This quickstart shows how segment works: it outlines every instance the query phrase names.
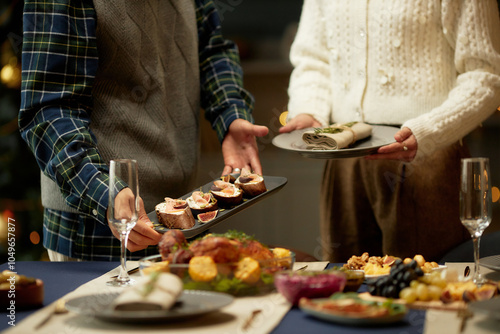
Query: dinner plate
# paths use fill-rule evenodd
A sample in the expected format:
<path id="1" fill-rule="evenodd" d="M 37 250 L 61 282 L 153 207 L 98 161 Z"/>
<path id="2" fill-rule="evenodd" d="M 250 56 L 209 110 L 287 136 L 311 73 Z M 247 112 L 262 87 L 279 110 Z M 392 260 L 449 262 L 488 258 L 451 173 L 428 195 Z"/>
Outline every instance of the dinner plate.
<path id="1" fill-rule="evenodd" d="M 500 271 L 500 255 L 492 255 L 494 256 L 490 256 L 482 258 L 479 259 L 479 264 L 485 267 L 493 270 Z"/>
<path id="2" fill-rule="evenodd" d="M 178 300 L 172 308 L 168 310 L 148 311 L 117 311 L 112 308 L 112 303 L 118 296 L 120 292 L 112 293 L 87 295 L 68 300 L 65 305 L 68 310 L 81 315 L 92 316 L 105 321 L 125 323 L 146 323 L 176 321 L 192 318 L 216 311 L 230 304 L 235 298 L 227 294 L 216 292 L 193 290 L 184 290 Z"/>
<path id="3" fill-rule="evenodd" d="M 212 220 L 206 223 L 201 223 L 195 216 L 195 225 L 189 229 L 181 229 L 187 239 L 195 236 L 218 224 L 224 220 L 259 202 L 263 199 L 276 192 L 286 185 L 288 178 L 275 176 L 263 176 L 266 187 L 267 190 L 263 193 L 251 198 L 243 197 L 243 202 L 236 206 L 226 209 L 219 209 L 217 216 Z M 147 214 L 153 224 L 156 231 L 162 233 L 167 231 L 170 229 L 159 223 L 155 210 Z M 212 181 L 199 188 L 197 188 L 181 197 L 181 199 L 186 199 L 191 196 L 193 191 L 198 191 L 209 192 L 212 185 L 213 185 L 213 181 Z"/>
<path id="4" fill-rule="evenodd" d="M 308 149 L 306 144 L 302 139 L 302 134 L 306 131 L 314 129 L 310 128 L 298 130 L 288 133 L 280 134 L 273 138 L 272 142 L 276 147 L 287 150 L 296 152 L 305 157 L 320 159 L 337 159 L 359 157 L 374 154 L 379 147 L 395 142 L 394 135 L 400 129 L 396 127 L 380 125 L 372 125 L 373 127 L 372 135 L 365 139 L 357 141 L 350 147 L 336 150 L 316 150 Z"/>
<path id="5" fill-rule="evenodd" d="M 469 309 L 473 311 L 473 312 L 477 312 L 488 315 L 490 317 L 500 320 L 500 297 L 497 297 L 492 299 L 481 301 L 473 302 L 469 303 Z"/>
<path id="6" fill-rule="evenodd" d="M 346 325 L 358 326 L 362 326 L 381 325 L 394 323 L 403 320 L 407 312 L 407 308 L 403 305 L 397 305 L 400 311 L 394 313 L 394 314 L 378 317 L 366 317 L 351 315 L 342 314 L 338 314 L 327 311 L 323 311 L 311 308 L 303 305 L 299 305 L 299 308 L 305 313 L 316 318 L 330 322 Z M 325 299 L 315 299 L 314 302 L 320 302 Z"/>

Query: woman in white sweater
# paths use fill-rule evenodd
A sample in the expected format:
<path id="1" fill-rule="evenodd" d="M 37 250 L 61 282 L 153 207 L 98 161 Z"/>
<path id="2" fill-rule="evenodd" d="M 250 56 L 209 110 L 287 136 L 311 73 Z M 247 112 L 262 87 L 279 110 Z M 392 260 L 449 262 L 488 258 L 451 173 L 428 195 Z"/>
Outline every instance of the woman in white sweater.
<path id="1" fill-rule="evenodd" d="M 376 154 L 362 159 L 329 160 L 325 168 L 320 207 L 323 257 L 328 260 L 342 262 L 365 251 L 375 255 L 413 256 L 420 253 L 430 260 L 438 260 L 447 250 L 470 237 L 459 221 L 458 194 L 460 159 L 469 155 L 460 140 L 488 118 L 500 104 L 500 26 L 497 2 L 493 0 L 421 0 L 405 1 L 383 0 L 305 0 L 298 31 L 290 55 L 294 70 L 290 79 L 288 124 L 280 129 L 282 133 L 308 127 L 320 127 L 336 122 L 362 121 L 373 124 L 395 125 L 401 128 L 396 134 L 394 143 L 380 148 Z"/>

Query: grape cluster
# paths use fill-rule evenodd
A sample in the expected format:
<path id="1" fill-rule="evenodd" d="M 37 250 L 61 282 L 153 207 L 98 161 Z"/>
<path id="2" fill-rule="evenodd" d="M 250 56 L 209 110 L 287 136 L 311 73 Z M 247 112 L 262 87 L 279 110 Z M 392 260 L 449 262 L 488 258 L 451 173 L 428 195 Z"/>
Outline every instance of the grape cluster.
<path id="1" fill-rule="evenodd" d="M 401 259 L 397 259 L 391 268 L 389 275 L 387 276 L 372 280 L 367 282 L 368 287 L 368 291 L 371 295 L 392 298 L 399 298 L 400 291 L 409 286 L 411 282 L 423 276 L 424 274 L 421 268 L 415 260 L 405 264 Z"/>

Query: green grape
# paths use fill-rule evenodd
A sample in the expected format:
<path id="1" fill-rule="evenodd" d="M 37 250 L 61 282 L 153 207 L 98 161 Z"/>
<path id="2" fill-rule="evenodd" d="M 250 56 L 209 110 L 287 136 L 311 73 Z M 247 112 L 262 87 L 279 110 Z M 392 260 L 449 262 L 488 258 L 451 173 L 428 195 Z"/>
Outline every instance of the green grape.
<path id="1" fill-rule="evenodd" d="M 432 300 L 440 300 L 441 295 L 442 291 L 442 288 L 438 286 L 434 285 L 429 285 L 428 288 L 429 299 Z"/>
<path id="2" fill-rule="evenodd" d="M 436 286 L 442 289 L 446 287 L 447 283 L 447 282 L 440 277 L 440 275 L 435 275 L 437 276 L 433 276 L 431 280 L 431 285 Z"/>
<path id="3" fill-rule="evenodd" d="M 414 280 L 410 282 L 410 287 L 415 289 L 419 284 L 420 284 L 418 280 Z"/>
<path id="4" fill-rule="evenodd" d="M 407 287 L 400 291 L 399 297 L 404 300 L 408 303 L 412 303 L 416 301 L 417 299 L 417 295 L 416 290 L 410 287 Z"/>
<path id="5" fill-rule="evenodd" d="M 418 300 L 423 301 L 428 301 L 429 299 L 429 294 L 428 287 L 427 285 L 423 283 L 419 283 L 416 287 L 416 293 L 418 297 Z"/>

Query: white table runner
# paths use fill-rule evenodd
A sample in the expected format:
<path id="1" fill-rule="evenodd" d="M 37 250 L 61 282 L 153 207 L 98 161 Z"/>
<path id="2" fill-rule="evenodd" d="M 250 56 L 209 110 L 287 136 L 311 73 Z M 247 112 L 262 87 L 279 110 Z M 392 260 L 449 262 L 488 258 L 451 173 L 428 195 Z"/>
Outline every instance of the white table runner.
<path id="1" fill-rule="evenodd" d="M 203 332 L 205 334 L 258 334 L 270 333 L 280 322 L 291 306 L 278 292 L 254 297 L 236 297 L 233 303 L 216 312 L 189 320 L 147 325 L 120 324 L 102 321 L 91 317 L 78 315 L 70 312 L 65 314 L 56 314 L 43 326 L 35 331 L 35 327 L 52 311 L 54 304 L 49 305 L 31 315 L 15 326 L 4 332 L 10 334 L 20 333 L 51 334 L 114 334 L 143 333 L 146 329 L 148 333 L 182 333 L 186 334 Z M 118 274 L 120 268 L 115 268 L 107 273 L 81 286 L 63 297 L 66 300 L 81 296 L 103 293 L 116 292 L 123 288 L 110 287 L 105 284 L 112 275 Z M 294 264 L 294 269 L 300 268 L 307 265 L 306 270 L 323 270 L 329 262 L 298 262 Z M 246 329 L 242 328 L 254 310 L 261 310 Z M 128 261 L 128 267 L 131 268 L 138 265 L 136 261 Z"/>

